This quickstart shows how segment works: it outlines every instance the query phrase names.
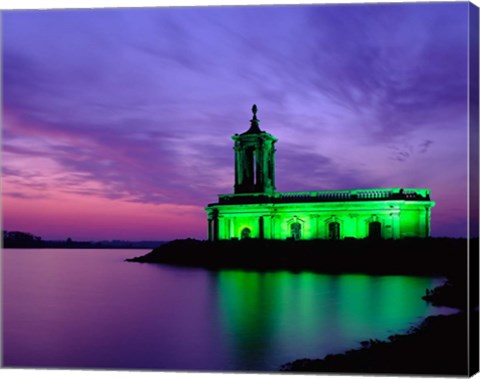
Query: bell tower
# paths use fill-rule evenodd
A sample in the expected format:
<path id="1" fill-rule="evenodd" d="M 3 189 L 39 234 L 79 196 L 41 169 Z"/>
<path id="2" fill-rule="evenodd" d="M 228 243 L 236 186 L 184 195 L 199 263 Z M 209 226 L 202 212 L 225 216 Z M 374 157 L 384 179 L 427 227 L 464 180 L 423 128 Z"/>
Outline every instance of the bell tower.
<path id="1" fill-rule="evenodd" d="M 235 134 L 232 138 L 235 142 L 234 148 L 235 152 L 235 178 L 234 193 L 239 194 L 256 193 L 271 194 L 275 192 L 275 165 L 274 156 L 275 150 L 274 145 L 277 140 L 274 136 L 259 129 L 259 124 L 260 120 L 257 119 L 257 106 L 253 105 L 252 109 L 253 115 L 250 127 L 247 131 L 241 134 Z"/>

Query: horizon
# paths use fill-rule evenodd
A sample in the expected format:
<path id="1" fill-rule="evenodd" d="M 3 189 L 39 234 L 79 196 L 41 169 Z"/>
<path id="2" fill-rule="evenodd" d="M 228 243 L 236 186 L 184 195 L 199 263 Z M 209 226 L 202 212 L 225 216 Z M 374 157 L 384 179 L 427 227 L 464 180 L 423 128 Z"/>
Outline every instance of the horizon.
<path id="1" fill-rule="evenodd" d="M 188 239 L 202 241 L 208 242 L 208 238 L 201 238 L 197 239 L 188 237 L 168 240 L 156 239 L 150 239 L 146 240 L 142 239 L 88 239 L 77 240 L 67 237 L 68 238 L 48 239 L 42 237 L 44 236 L 35 235 L 27 231 L 13 230 L 5 230 L 4 228 L 3 233 L 21 233 L 35 237 L 39 237 L 42 242 L 66 242 L 67 240 L 71 240 L 71 242 L 80 243 L 89 243 L 112 242 L 138 243 L 143 242 L 158 242 L 167 243 L 172 242 L 176 240 L 186 240 Z M 468 237 L 459 237 L 432 236 L 427 239 L 465 239 Z M 350 237 L 348 239 L 349 241 L 356 240 L 369 240 L 369 237 L 362 238 Z M 405 237 L 398 240 L 409 240 L 407 239 L 415 240 L 423 237 Z M 322 239 L 314 239 L 312 240 L 298 240 L 301 241 L 316 241 L 314 240 L 325 241 Z M 470 237 L 470 239 L 477 239 L 480 237 L 476 236 L 477 237 Z M 231 241 L 238 242 L 242 240 L 233 240 Z M 344 241 L 343 239 L 338 241 Z"/>
<path id="2" fill-rule="evenodd" d="M 428 188 L 436 205 L 432 210 L 431 237 L 467 237 L 468 51 L 468 3 L 380 3 L 376 4 L 345 4 L 224 6 L 218 7 L 3 11 L 3 229 L 24 231 L 49 240 L 171 240 L 179 238 L 207 239 L 207 219 L 204 207 L 217 200 L 217 194 L 234 192 L 234 160 L 232 135 L 248 130 L 252 104 L 257 103 L 261 129 L 277 137 L 276 183 L 278 192 L 355 189 L 360 188 Z"/>

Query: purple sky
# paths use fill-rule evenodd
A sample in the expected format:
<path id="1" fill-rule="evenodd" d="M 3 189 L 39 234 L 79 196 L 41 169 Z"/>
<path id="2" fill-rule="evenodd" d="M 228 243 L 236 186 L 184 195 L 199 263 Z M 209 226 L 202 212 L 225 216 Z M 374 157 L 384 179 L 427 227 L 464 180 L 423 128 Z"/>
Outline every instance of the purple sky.
<path id="1" fill-rule="evenodd" d="M 432 236 L 466 237 L 467 145 L 467 73 L 468 3 L 366 4 L 116 9 L 31 11 L 3 11 L 3 229 L 22 230 L 49 238 L 100 239 L 164 239 L 206 236 L 205 205 L 216 201 L 216 194 L 233 192 L 233 134 L 248 130 L 252 103 L 257 103 L 261 128 L 279 138 L 276 165 L 277 191 L 394 187 L 430 188 L 437 205 L 432 211 Z"/>

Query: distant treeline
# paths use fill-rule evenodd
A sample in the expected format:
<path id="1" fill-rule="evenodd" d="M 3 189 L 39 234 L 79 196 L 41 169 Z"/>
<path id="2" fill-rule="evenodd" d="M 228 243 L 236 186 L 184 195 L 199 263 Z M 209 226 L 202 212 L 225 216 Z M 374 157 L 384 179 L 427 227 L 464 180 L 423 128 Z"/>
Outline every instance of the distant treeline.
<path id="1" fill-rule="evenodd" d="M 145 248 L 149 249 L 158 247 L 166 241 L 124 241 L 120 240 L 106 241 L 75 241 L 70 238 L 63 240 L 44 240 L 40 237 L 29 233 L 17 231 L 3 231 L 3 247 L 6 248 L 78 248 L 84 249 L 93 248 Z"/>

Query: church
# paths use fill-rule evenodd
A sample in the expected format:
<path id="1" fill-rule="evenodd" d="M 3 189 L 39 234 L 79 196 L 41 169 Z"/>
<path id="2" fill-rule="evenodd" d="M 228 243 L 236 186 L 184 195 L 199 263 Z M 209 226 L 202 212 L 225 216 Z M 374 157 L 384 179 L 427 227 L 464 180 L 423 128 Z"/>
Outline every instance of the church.
<path id="1" fill-rule="evenodd" d="M 208 237 L 209 241 L 250 238 L 287 240 L 356 238 L 399 239 L 407 237 L 430 237 L 431 208 L 436 204 L 430 198 L 430 189 L 398 188 L 383 188 L 315 191 L 303 192 L 277 192 L 275 185 L 275 144 L 278 140 L 272 135 L 260 129 L 256 105 L 252 107 L 253 114 L 250 127 L 246 132 L 232 136 L 235 154 L 235 174 L 234 193 L 218 195 L 218 203 L 209 204 L 206 208 L 208 219 Z"/>

